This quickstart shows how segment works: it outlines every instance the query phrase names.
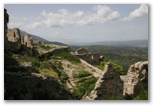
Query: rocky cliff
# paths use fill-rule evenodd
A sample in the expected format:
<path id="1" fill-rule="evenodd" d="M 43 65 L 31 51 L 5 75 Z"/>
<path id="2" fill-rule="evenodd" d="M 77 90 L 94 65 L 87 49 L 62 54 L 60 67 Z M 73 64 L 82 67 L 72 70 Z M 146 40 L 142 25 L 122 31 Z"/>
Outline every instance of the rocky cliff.
<path id="1" fill-rule="evenodd" d="M 9 21 L 9 14 L 8 16 L 7 11 L 8 10 L 4 9 L 4 46 L 5 46 L 4 50 L 7 50 L 7 43 L 8 41 L 6 36 L 7 32 L 8 29 L 7 24 Z"/>

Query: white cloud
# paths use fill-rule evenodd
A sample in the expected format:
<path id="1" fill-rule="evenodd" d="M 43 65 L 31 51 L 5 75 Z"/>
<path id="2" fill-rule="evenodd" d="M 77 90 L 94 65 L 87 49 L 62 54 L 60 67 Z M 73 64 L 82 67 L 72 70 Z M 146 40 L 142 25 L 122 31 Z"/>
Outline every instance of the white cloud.
<path id="1" fill-rule="evenodd" d="M 30 26 L 35 29 L 36 28 L 38 28 L 42 26 L 43 25 L 39 22 L 35 22 Z"/>
<path id="2" fill-rule="evenodd" d="M 8 25 L 9 28 L 13 28 L 18 27 L 16 28 L 21 27 L 25 24 L 22 22 L 9 22 Z"/>
<path id="3" fill-rule="evenodd" d="M 24 27 L 24 29 L 34 29 L 42 27 L 42 23 L 38 22 L 35 22 L 31 24 L 26 24 Z"/>
<path id="4" fill-rule="evenodd" d="M 143 4 L 137 9 L 136 9 L 129 14 L 129 16 L 124 18 L 123 21 L 129 21 L 137 18 L 140 17 L 144 16 L 148 14 L 148 5 L 147 4 Z"/>
<path id="5" fill-rule="evenodd" d="M 57 27 L 72 26 L 87 25 L 98 24 L 102 24 L 106 22 L 115 22 L 119 20 L 120 18 L 120 14 L 116 11 L 111 10 L 108 6 L 105 6 L 99 5 L 94 7 L 95 12 L 90 13 L 82 11 L 75 11 L 74 13 L 70 13 L 68 10 L 64 9 L 62 9 L 58 10 L 58 13 L 46 12 L 44 9 L 43 12 L 40 14 L 45 17 L 45 21 L 44 19 L 43 22 L 47 27 Z"/>

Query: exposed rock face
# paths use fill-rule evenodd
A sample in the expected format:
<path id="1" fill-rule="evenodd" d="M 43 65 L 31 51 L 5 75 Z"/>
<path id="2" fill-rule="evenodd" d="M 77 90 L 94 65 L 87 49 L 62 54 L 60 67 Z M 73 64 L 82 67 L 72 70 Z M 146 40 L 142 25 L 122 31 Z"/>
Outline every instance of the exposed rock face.
<path id="1" fill-rule="evenodd" d="M 126 77 L 124 81 L 124 97 L 127 98 L 131 98 L 136 95 L 137 95 L 137 94 L 140 90 L 147 89 L 148 87 L 148 61 L 140 61 L 142 62 L 138 62 L 133 65 L 131 65 L 129 69 Z"/>
<path id="2" fill-rule="evenodd" d="M 10 47 L 8 47 L 10 51 L 18 51 L 20 49 L 21 45 L 21 39 L 20 30 L 17 28 L 15 28 L 9 31 L 8 32 L 6 36 L 7 36 L 8 42 L 8 46 Z"/>
<path id="3" fill-rule="evenodd" d="M 8 41 L 13 42 L 21 42 L 20 38 L 21 40 L 20 30 L 17 28 L 15 28 L 13 29 L 9 31 L 8 31 L 7 35 L 8 39 Z"/>
<path id="4" fill-rule="evenodd" d="M 7 24 L 9 21 L 9 14 L 8 16 L 7 11 L 8 10 L 4 9 L 4 42 L 5 48 L 4 48 L 6 51 L 7 47 L 7 43 L 8 41 L 6 36 L 7 32 L 8 29 Z"/>
<path id="5" fill-rule="evenodd" d="M 20 43 L 22 43 L 27 47 L 32 47 L 32 38 L 29 34 L 25 34 L 23 38 L 22 37 L 22 42 Z"/>
<path id="6" fill-rule="evenodd" d="M 122 99 L 123 97 L 123 82 L 121 81 L 119 73 L 117 73 L 115 68 L 109 63 L 108 62 L 105 66 L 102 76 L 102 78 L 100 78 L 97 82 L 93 91 L 91 92 L 90 97 L 91 100 L 96 100 L 107 99 L 111 100 L 109 99 Z"/>
<path id="7" fill-rule="evenodd" d="M 69 93 L 69 92 L 65 90 L 65 88 L 61 85 L 60 84 L 56 79 L 52 78 L 47 78 L 43 76 L 40 74 L 35 74 L 17 73 L 5 72 L 4 80 L 5 84 L 4 89 L 4 99 L 7 100 L 64 100 L 73 99 Z"/>

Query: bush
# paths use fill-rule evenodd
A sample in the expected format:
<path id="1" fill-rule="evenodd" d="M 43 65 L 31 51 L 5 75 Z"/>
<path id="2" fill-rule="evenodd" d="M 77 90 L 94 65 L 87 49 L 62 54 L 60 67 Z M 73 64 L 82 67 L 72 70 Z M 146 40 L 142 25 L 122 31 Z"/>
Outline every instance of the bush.
<path id="1" fill-rule="evenodd" d="M 76 78 L 80 78 L 87 77 L 91 75 L 93 75 L 87 71 L 81 70 L 79 70 L 77 74 L 73 74 L 73 77 Z"/>
<path id="2" fill-rule="evenodd" d="M 61 71 L 60 79 L 65 82 L 65 81 L 69 79 L 69 76 L 63 71 Z"/>
<path id="3" fill-rule="evenodd" d="M 112 67 L 116 67 L 116 71 L 121 75 L 124 75 L 123 67 L 110 60 L 108 61 L 114 66 Z"/>
<path id="4" fill-rule="evenodd" d="M 41 44 L 40 46 L 39 44 L 40 48 L 42 48 L 44 50 L 48 51 L 52 49 L 54 47 L 51 47 L 47 45 L 46 46 Z"/>
<path id="5" fill-rule="evenodd" d="M 51 66 L 48 61 L 44 61 L 40 63 L 40 69 L 50 69 L 51 67 Z"/>
<path id="6" fill-rule="evenodd" d="M 114 62 L 110 60 L 108 61 L 113 65 L 111 66 L 116 67 L 116 73 L 117 71 L 120 75 L 124 75 L 124 72 L 123 67 Z M 98 68 L 102 70 L 103 71 L 106 63 L 108 62 L 104 61 L 100 63 L 100 66 L 95 66 Z"/>
<path id="7" fill-rule="evenodd" d="M 59 51 L 61 52 L 57 52 L 52 55 L 54 56 L 51 56 L 51 59 L 65 59 L 75 64 L 81 63 L 79 58 L 70 54 L 69 52 L 63 51 Z"/>
<path id="8" fill-rule="evenodd" d="M 148 90 L 143 90 L 141 91 L 140 91 L 138 95 L 133 99 L 135 100 L 148 100 Z"/>
<path id="9" fill-rule="evenodd" d="M 103 72 L 106 62 L 107 61 L 102 61 L 99 66 L 95 66 L 98 68 L 102 70 Z"/>
<path id="10" fill-rule="evenodd" d="M 85 95 L 88 96 L 94 88 L 95 86 L 95 84 L 98 79 L 92 76 L 90 77 L 81 79 L 77 81 L 77 83 L 76 87 L 73 88 L 73 95 L 78 99 L 83 99 L 81 98 Z"/>
<path id="11" fill-rule="evenodd" d="M 54 72 L 52 68 L 48 69 L 40 69 L 39 72 L 45 76 L 48 77 L 53 77 L 58 79 L 58 75 L 55 71 Z"/>

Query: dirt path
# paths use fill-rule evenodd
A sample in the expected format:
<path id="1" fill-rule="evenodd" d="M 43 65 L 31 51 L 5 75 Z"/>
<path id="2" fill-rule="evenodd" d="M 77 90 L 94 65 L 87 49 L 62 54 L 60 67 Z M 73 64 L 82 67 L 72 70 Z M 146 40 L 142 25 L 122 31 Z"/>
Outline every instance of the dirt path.
<path id="1" fill-rule="evenodd" d="M 102 73 L 102 70 L 101 70 L 96 67 L 95 67 L 92 65 L 81 59 L 80 60 L 84 65 L 92 70 L 91 74 L 92 72 L 94 76 L 97 77 L 101 77 Z"/>

